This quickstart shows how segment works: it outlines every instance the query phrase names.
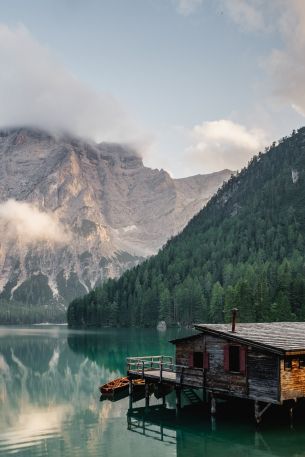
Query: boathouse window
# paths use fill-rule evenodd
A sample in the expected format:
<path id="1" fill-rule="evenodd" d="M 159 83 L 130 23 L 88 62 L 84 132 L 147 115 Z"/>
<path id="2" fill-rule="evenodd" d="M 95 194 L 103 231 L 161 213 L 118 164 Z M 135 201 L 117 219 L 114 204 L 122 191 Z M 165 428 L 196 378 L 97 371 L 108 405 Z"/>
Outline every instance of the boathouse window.
<path id="1" fill-rule="evenodd" d="M 194 368 L 209 369 L 209 354 L 206 350 L 206 352 L 201 352 L 197 351 L 195 352 L 190 352 L 189 355 L 189 366 L 190 368 Z"/>
<path id="2" fill-rule="evenodd" d="M 237 346 L 229 346 L 229 371 L 238 372 L 240 371 L 240 348 Z"/>
<path id="3" fill-rule="evenodd" d="M 286 359 L 285 357 L 284 363 L 284 367 L 285 371 L 291 371 L 292 369 L 292 359 L 291 357 L 287 357 Z"/>
<path id="4" fill-rule="evenodd" d="M 224 367 L 225 371 L 243 374 L 245 374 L 246 370 L 246 348 L 235 345 L 226 345 L 224 348 Z"/>
<path id="5" fill-rule="evenodd" d="M 194 352 L 193 355 L 193 367 L 196 368 L 203 368 L 204 359 L 204 355 L 203 352 Z"/>
<path id="6" fill-rule="evenodd" d="M 299 358 L 299 368 L 305 368 L 305 355 L 301 355 Z"/>

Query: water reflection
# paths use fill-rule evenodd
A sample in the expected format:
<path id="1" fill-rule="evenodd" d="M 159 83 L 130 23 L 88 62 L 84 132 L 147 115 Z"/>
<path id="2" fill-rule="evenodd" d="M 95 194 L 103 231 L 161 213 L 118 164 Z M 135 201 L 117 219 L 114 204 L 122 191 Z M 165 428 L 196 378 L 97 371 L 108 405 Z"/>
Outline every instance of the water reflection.
<path id="1" fill-rule="evenodd" d="M 283 426 L 278 423 L 268 424 L 266 428 L 256 429 L 250 421 L 242 422 L 238 419 L 233 421 L 217 420 L 217 430 L 213 425 L 211 419 L 199 409 L 188 409 L 178 416 L 174 410 L 159 405 L 150 408 L 138 407 L 129 410 L 127 414 L 127 429 L 131 432 L 140 435 L 148 441 L 159 441 L 167 445 L 175 445 L 177 457 L 242 457 L 249 456 L 266 457 L 271 456 L 286 457 L 290 456 L 295 457 L 305 456 L 305 427 L 304 420 L 299 424 L 297 429 L 289 430 L 289 426 Z"/>
<path id="2" fill-rule="evenodd" d="M 39 456 L 99 456 L 116 457 L 120 455 L 137 457 L 144 455 L 149 457 L 172 456 L 186 457 L 251 456 L 305 456 L 305 422 L 301 419 L 291 431 L 288 420 L 274 426 L 272 421 L 263 426 L 260 433 L 256 432 L 252 420 L 247 417 L 236 419 L 234 423 L 230 418 L 217 418 L 216 430 L 212 431 L 209 415 L 201 409 L 197 410 L 185 408 L 180 415 L 176 416 L 174 395 L 167 396 L 167 408 L 161 407 L 161 400 L 151 399 L 151 407 L 145 411 L 144 400 L 135 401 L 132 410 L 128 411 L 128 398 L 115 402 L 106 401 L 100 402 L 99 385 L 124 374 L 126 355 L 172 354 L 172 347 L 166 342 L 176 336 L 176 331 L 161 333 L 151 330 L 135 331 L 111 329 L 99 332 L 70 332 L 63 328 L 55 327 L 51 329 L 0 329 L 0 455 L 7 456 L 13 454 L 26 457 Z"/>

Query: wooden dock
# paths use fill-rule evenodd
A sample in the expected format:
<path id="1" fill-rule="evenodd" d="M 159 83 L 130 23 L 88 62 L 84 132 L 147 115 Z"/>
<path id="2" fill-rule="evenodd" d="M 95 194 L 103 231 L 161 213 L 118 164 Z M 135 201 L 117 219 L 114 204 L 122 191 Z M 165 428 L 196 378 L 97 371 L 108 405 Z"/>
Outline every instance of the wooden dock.
<path id="1" fill-rule="evenodd" d="M 127 358 L 127 376 L 131 379 L 143 379 L 149 383 L 166 383 L 171 384 L 174 386 L 179 386 L 194 387 L 194 380 L 199 376 L 203 374 L 203 369 L 194 368 L 192 369 L 185 365 L 178 365 L 173 362 L 173 357 L 169 356 L 158 355 L 156 356 L 132 357 Z M 185 377 L 187 369 L 187 377 Z"/>
<path id="2" fill-rule="evenodd" d="M 181 393 L 188 389 L 187 393 L 197 399 L 200 397 L 189 390 L 198 387 L 198 379 L 204 379 L 204 369 L 192 368 L 185 365 L 178 365 L 174 363 L 173 358 L 169 356 L 158 355 L 156 356 L 132 357 L 127 358 L 127 376 L 130 381 L 129 386 L 129 395 L 130 403 L 129 407 L 132 408 L 133 379 L 143 379 L 145 382 L 145 405 L 149 407 L 149 398 L 151 390 L 153 384 L 159 395 L 163 400 L 163 404 L 165 404 L 165 397 L 170 391 L 175 390 L 176 394 L 176 406 L 178 411 L 181 407 Z M 202 383 L 199 387 L 203 387 Z"/>

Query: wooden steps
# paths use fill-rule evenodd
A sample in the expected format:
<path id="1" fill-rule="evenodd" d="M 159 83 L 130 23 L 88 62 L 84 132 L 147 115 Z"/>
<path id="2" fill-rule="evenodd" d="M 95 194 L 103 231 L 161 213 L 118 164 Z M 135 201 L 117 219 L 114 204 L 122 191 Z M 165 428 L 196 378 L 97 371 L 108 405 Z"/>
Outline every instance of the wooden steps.
<path id="1" fill-rule="evenodd" d="M 195 389 L 189 388 L 183 388 L 182 392 L 186 397 L 192 406 L 193 405 L 197 405 L 202 404 L 202 400 L 194 390 Z"/>

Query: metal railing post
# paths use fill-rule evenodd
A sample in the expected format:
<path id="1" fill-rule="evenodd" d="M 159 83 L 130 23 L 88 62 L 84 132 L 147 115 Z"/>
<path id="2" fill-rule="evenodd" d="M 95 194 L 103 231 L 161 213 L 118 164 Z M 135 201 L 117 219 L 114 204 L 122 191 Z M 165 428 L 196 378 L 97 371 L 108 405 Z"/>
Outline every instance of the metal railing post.
<path id="1" fill-rule="evenodd" d="M 142 379 L 144 379 L 144 359 L 142 362 Z"/>
<path id="2" fill-rule="evenodd" d="M 162 382 L 163 370 L 163 362 L 160 362 L 160 384 Z"/>

